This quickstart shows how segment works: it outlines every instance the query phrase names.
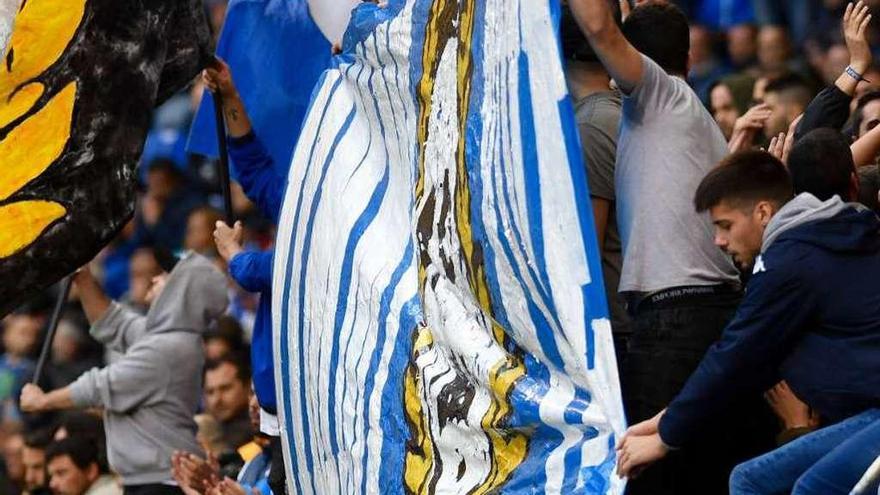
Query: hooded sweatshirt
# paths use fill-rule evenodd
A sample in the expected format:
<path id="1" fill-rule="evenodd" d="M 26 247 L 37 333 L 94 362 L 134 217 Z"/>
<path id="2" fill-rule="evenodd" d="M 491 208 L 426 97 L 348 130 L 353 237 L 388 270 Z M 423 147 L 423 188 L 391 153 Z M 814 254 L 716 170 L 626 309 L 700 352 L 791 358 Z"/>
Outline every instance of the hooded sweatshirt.
<path id="1" fill-rule="evenodd" d="M 196 439 L 197 426 L 193 419 L 200 401 L 204 360 L 202 334 L 211 322 L 223 313 L 227 305 L 226 278 L 207 258 L 191 253 L 179 262 L 169 276 L 165 286 L 145 317 L 114 303 L 93 326 L 90 334 L 110 350 L 123 355 L 105 368 L 89 370 L 70 386 L 72 400 L 77 407 L 103 407 L 109 464 L 123 479 L 125 486 L 171 482 L 171 456 L 176 449 L 202 455 Z"/>
<path id="2" fill-rule="evenodd" d="M 800 399 L 819 413 L 824 423 L 831 424 L 873 407 L 880 407 L 880 238 L 880 219 L 860 205 L 843 203 L 837 196 L 824 202 L 805 192 L 786 204 L 771 220 L 764 233 L 761 252 L 757 259 L 743 301 L 718 342 L 713 345 L 660 421 L 659 432 L 664 444 L 681 447 L 696 438 L 712 419 L 742 396 L 766 390 L 783 378 Z"/>

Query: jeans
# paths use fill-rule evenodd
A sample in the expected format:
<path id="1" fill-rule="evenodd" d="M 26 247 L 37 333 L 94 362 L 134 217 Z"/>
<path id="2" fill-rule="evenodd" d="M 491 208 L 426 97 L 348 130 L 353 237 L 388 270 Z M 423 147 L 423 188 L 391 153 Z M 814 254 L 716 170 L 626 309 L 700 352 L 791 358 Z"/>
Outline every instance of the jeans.
<path id="1" fill-rule="evenodd" d="M 809 495 L 823 495 L 848 494 L 872 463 L 880 454 L 880 409 L 872 409 L 839 423 L 821 429 L 799 438 L 773 451 L 737 466 L 730 477 L 730 493 L 736 495 L 749 495 L 753 494 L 768 495 L 778 494 Z M 877 482 L 865 493 L 877 493 Z"/>
<path id="2" fill-rule="evenodd" d="M 706 351 L 720 336 L 739 304 L 740 294 L 733 293 L 713 296 L 699 301 L 678 301 L 658 307 L 636 310 L 633 315 L 633 332 L 622 388 L 628 420 L 631 425 L 653 417 L 673 400 L 700 362 Z M 638 477 L 628 481 L 627 495 L 652 495 L 725 494 L 727 490 L 730 472 L 737 464 L 773 448 L 777 422 L 760 394 L 737 401 L 727 414 L 711 425 L 704 425 L 706 433 L 700 437 L 706 439 L 672 452 L 664 459 L 648 468 Z"/>

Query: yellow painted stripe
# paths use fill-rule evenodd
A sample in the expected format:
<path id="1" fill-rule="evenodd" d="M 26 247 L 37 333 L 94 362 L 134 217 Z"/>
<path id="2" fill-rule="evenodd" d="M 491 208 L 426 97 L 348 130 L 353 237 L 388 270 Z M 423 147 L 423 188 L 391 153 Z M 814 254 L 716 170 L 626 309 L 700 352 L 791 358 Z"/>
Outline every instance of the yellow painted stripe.
<path id="1" fill-rule="evenodd" d="M 23 201 L 0 206 L 0 259 L 11 256 L 34 242 L 47 227 L 66 214 L 66 209 L 60 204 L 49 201 Z"/>

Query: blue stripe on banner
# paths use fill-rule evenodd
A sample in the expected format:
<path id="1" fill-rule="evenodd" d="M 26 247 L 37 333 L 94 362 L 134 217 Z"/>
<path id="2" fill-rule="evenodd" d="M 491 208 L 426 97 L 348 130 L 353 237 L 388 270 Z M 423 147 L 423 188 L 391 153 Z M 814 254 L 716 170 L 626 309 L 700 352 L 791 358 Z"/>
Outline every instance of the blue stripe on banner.
<path id="1" fill-rule="evenodd" d="M 530 422 L 535 425 L 535 429 L 530 438 L 527 457 L 513 473 L 508 481 L 501 490 L 501 494 L 512 495 L 520 495 L 524 493 L 535 493 L 535 487 L 545 487 L 547 481 L 546 472 L 546 462 L 550 454 L 562 444 L 563 436 L 558 430 L 542 422 L 540 418 L 539 406 L 549 390 L 550 376 L 548 368 L 531 354 L 526 353 L 524 361 L 529 382 L 521 385 L 516 389 L 523 392 L 511 394 L 511 406 L 522 414 L 526 414 Z"/>
<path id="2" fill-rule="evenodd" d="M 373 192 L 367 205 L 355 222 L 350 232 L 346 246 L 343 260 L 334 321 L 329 374 L 329 384 L 328 417 L 332 455 L 337 456 L 339 451 L 336 433 L 336 378 L 339 359 L 340 335 L 347 311 L 352 270 L 355 251 L 363 234 L 376 217 L 387 190 L 389 179 L 389 168 L 386 164 L 384 175 Z"/>
<path id="3" fill-rule="evenodd" d="M 529 230 L 535 261 L 539 270 L 539 276 L 550 298 L 549 312 L 554 312 L 555 305 L 552 299 L 552 293 L 546 271 L 546 260 L 544 254 L 539 164 L 530 84 L 529 63 L 527 55 L 520 50 L 518 61 L 519 113 L 523 167 L 526 195 L 527 214 L 529 221 Z M 538 320 L 534 320 L 535 313 L 530 302 L 530 312 L 536 325 L 538 340 L 545 354 L 551 362 L 561 370 L 565 368 L 555 338 L 564 338 L 560 332 L 554 332 L 543 315 Z"/>
<path id="4" fill-rule="evenodd" d="M 300 183 L 299 187 L 291 237 L 288 248 L 288 253 L 285 273 L 279 338 L 281 358 L 282 390 L 286 398 L 282 401 L 284 406 L 286 426 L 291 463 L 291 469 L 298 494 L 303 492 L 299 477 L 299 470 L 298 459 L 294 454 L 296 447 L 292 432 L 294 427 L 291 422 L 292 406 L 289 398 L 292 394 L 291 390 L 289 365 L 290 361 L 289 330 L 289 312 L 291 275 L 298 232 L 299 220 L 303 199 L 303 190 L 307 174 L 303 173 L 303 179 Z M 338 77 L 331 88 L 319 121 L 317 129 L 322 127 L 333 97 L 340 86 L 342 78 Z M 308 437 L 309 432 L 307 428 L 303 433 L 304 441 L 304 450 L 307 456 L 309 472 L 312 473 L 310 441 Z M 318 138 L 317 134 L 311 145 L 307 166 L 311 166 Z M 300 377 L 302 377 L 303 358 L 300 344 Z M 301 326 L 297 329 L 301 345 L 303 338 L 303 330 Z M 315 491 L 314 482 L 310 476 L 313 494 Z M 320 79 L 323 83 L 327 73 Z M 318 100 L 313 99 L 311 106 Z"/>
<path id="5" fill-rule="evenodd" d="M 617 462 L 615 446 L 617 440 L 612 432 L 609 436 L 608 447 L 608 453 L 602 463 L 597 466 L 592 466 L 581 468 L 581 476 L 584 486 L 584 493 L 590 493 L 603 494 L 607 493 L 611 486 L 610 481 L 613 470 Z"/>
<path id="6" fill-rule="evenodd" d="M 306 230 L 303 242 L 303 250 L 301 256 L 301 268 L 299 276 L 299 283 L 298 298 L 300 302 L 298 320 L 299 338 L 299 361 L 302 367 L 305 362 L 305 345 L 304 336 L 306 324 L 305 317 L 305 294 L 307 282 L 308 264 L 311 248 L 311 241 L 316 213 L 321 201 L 323 190 L 323 184 L 336 150 L 342 138 L 347 134 L 356 113 L 353 105 L 343 125 L 337 133 L 324 161 L 321 175 L 315 189 L 306 225 Z M 302 406 L 302 416 L 306 455 L 306 463 L 310 473 L 314 473 L 314 463 L 309 436 L 311 430 L 307 408 L 307 392 L 305 372 L 301 371 L 300 376 L 300 399 Z"/>
<path id="7" fill-rule="evenodd" d="M 386 493 L 402 493 L 404 489 L 401 485 L 406 441 L 409 437 L 409 431 L 403 406 L 403 382 L 412 344 L 412 332 L 421 319 L 420 297 L 416 294 L 401 307 L 397 337 L 388 366 L 388 372 L 382 396 L 380 417 L 383 437 L 380 460 L 379 477 L 379 487 Z M 369 417 L 370 403 L 386 337 L 388 320 L 397 287 L 404 274 L 413 266 L 414 244 L 411 239 L 406 248 L 403 258 L 396 268 L 387 287 L 382 294 L 379 307 L 377 338 L 366 376 L 363 416 L 365 428 L 365 440 L 369 434 Z M 363 476 L 360 493 L 367 493 L 367 462 L 368 456 L 364 455 L 362 462 Z"/>
<path id="8" fill-rule="evenodd" d="M 602 318 L 608 318 L 609 314 L 598 246 L 594 233 L 595 229 L 592 209 L 586 206 L 590 203 L 585 201 L 574 201 L 577 209 L 580 231 L 590 277 L 590 282 L 581 287 L 584 307 L 587 348 L 587 363 L 590 370 L 595 369 L 595 334 L 591 320 Z M 579 139 L 575 126 L 575 117 L 573 107 L 568 99 L 558 102 L 558 106 L 567 152 L 575 198 L 589 198 L 589 191 L 582 157 Z"/>

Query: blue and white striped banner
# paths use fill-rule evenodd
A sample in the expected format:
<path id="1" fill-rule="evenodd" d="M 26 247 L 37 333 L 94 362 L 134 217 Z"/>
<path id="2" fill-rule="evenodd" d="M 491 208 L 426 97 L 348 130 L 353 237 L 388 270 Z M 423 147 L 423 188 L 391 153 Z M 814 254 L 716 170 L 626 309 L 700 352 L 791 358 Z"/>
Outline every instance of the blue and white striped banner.
<path id="1" fill-rule="evenodd" d="M 354 12 L 345 37 L 344 53 L 319 82 L 294 155 L 276 246 L 274 305 L 279 408 L 291 492 L 308 494 L 423 493 L 621 493 L 624 483 L 613 474 L 615 443 L 625 429 L 618 378 L 583 165 L 555 35 L 556 1 L 494 0 L 396 0 L 384 8 L 365 3 Z"/>

